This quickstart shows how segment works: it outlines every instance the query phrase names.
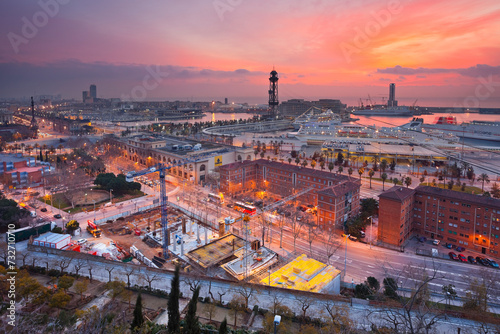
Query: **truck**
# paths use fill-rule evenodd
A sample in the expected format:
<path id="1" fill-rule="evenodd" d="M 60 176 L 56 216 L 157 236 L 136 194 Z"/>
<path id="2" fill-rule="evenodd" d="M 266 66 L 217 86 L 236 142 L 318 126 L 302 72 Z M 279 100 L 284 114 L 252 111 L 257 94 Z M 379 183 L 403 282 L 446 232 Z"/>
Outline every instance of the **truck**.
<path id="1" fill-rule="evenodd" d="M 10 237 L 14 236 L 15 240 L 15 242 L 18 242 L 29 239 L 32 236 L 34 236 L 42 234 L 51 231 L 53 227 L 53 223 L 49 222 L 47 222 L 34 226 L 30 226 L 22 228 L 17 229 L 13 231 L 11 231 L 6 234 L 7 241 L 8 243 L 9 237 Z"/>
<path id="2" fill-rule="evenodd" d="M 87 227 L 87 231 L 95 238 L 99 238 L 101 235 L 101 230 L 96 224 L 89 220 L 86 222 L 88 223 Z"/>

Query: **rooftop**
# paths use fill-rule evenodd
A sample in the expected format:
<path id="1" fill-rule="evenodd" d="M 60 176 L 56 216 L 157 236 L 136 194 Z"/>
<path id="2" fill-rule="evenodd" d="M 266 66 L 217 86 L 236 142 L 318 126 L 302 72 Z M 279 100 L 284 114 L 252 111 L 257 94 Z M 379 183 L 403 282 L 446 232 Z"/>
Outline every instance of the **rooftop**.
<path id="1" fill-rule="evenodd" d="M 412 196 L 415 192 L 415 189 L 407 188 L 400 186 L 395 186 L 380 194 L 379 197 L 381 200 L 382 198 L 389 199 L 399 201 L 401 202 Z"/>
<path id="2" fill-rule="evenodd" d="M 37 166 L 35 167 L 26 167 L 16 168 L 5 172 L 6 174 L 17 173 L 22 173 L 27 172 L 25 173 L 35 172 L 40 170 L 43 169 L 44 166 Z"/>
<path id="3" fill-rule="evenodd" d="M 235 252 L 244 246 L 245 240 L 233 234 L 228 234 L 203 246 L 197 248 L 187 253 L 187 257 L 197 263 L 204 268 L 208 268 L 232 257 Z"/>
<path id="4" fill-rule="evenodd" d="M 318 194 L 337 197 L 343 195 L 347 192 L 352 192 L 360 189 L 361 185 L 361 181 L 358 179 L 351 179 L 353 180 L 343 182 L 331 187 L 318 191 Z"/>
<path id="5" fill-rule="evenodd" d="M 57 243 L 68 238 L 70 238 L 72 237 L 68 234 L 61 234 L 49 232 L 46 233 L 33 240 L 35 241 L 44 242 Z"/>
<path id="6" fill-rule="evenodd" d="M 268 277 L 264 278 L 260 283 L 267 285 L 271 285 L 276 287 L 280 287 L 313 292 L 320 292 L 336 278 L 341 272 L 333 266 L 327 265 L 313 259 L 308 258 L 305 254 L 303 254 L 273 273 Z"/>
<path id="7" fill-rule="evenodd" d="M 338 175 L 334 173 L 323 171 L 319 169 L 307 168 L 291 164 L 274 161 L 270 161 L 265 159 L 253 160 L 255 161 L 246 160 L 242 162 L 237 162 L 225 165 L 221 167 L 221 170 L 226 169 L 236 169 L 240 167 L 253 165 L 262 166 L 266 166 L 272 168 L 288 171 L 295 173 L 299 173 L 303 175 L 308 175 L 321 178 L 328 179 L 342 180 L 343 179 L 348 181 L 349 177 L 344 175 Z"/>
<path id="8" fill-rule="evenodd" d="M 497 199 L 480 195 L 469 194 L 467 193 L 434 187 L 428 186 L 418 186 L 415 190 L 419 193 L 424 194 L 433 195 L 441 197 L 445 197 L 450 199 L 454 199 L 466 202 L 499 208 L 500 210 L 500 199 Z"/>

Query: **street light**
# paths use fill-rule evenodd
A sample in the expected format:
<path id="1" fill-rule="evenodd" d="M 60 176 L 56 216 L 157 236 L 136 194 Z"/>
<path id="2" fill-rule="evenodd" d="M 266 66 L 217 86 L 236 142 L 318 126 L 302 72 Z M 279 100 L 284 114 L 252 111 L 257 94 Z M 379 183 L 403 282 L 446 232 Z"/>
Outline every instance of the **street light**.
<path id="1" fill-rule="evenodd" d="M 347 256 L 347 238 L 351 235 L 345 234 L 345 258 L 344 275 L 344 282 L 345 280 L 346 272 Z"/>
<path id="2" fill-rule="evenodd" d="M 110 202 L 112 205 L 112 193 L 113 189 L 110 189 Z"/>
<path id="3" fill-rule="evenodd" d="M 280 323 L 281 319 L 281 316 L 277 315 L 275 315 L 274 320 L 274 334 L 278 333 L 277 332 L 277 327 Z"/>
<path id="4" fill-rule="evenodd" d="M 370 249 L 372 248 L 372 244 L 373 228 L 373 217 L 371 216 L 367 217 L 371 220 L 371 224 L 370 237 Z"/>

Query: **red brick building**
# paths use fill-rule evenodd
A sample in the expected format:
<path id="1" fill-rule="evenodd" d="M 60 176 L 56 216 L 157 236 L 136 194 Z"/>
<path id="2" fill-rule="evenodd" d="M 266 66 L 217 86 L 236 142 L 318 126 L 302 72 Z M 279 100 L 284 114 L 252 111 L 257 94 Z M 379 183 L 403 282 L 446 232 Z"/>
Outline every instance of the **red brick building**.
<path id="1" fill-rule="evenodd" d="M 237 162 L 220 167 L 220 189 L 224 194 L 229 195 L 240 194 L 252 191 L 268 191 L 281 196 L 288 196 L 302 189 L 309 188 L 313 189 L 309 192 L 298 199 L 305 204 L 317 204 L 317 191 L 318 191 L 349 180 L 348 176 L 340 175 L 329 172 L 282 163 L 263 159 L 258 159 L 260 160 Z"/>
<path id="2" fill-rule="evenodd" d="M 311 204 L 318 207 L 318 224 L 333 227 L 337 223 L 341 228 L 345 220 L 358 214 L 360 209 L 360 198 L 359 194 L 361 182 L 357 179 L 343 175 L 277 162 L 260 159 L 261 160 L 237 162 L 220 167 L 220 191 L 226 195 L 235 195 L 250 192 L 257 192 L 264 191 L 284 197 L 289 196 L 301 190 L 312 188 L 308 192 L 296 199 L 302 204 Z"/>
<path id="3" fill-rule="evenodd" d="M 461 192 L 426 186 L 418 186 L 412 194 L 410 189 L 404 198 L 405 204 L 410 198 L 413 208 L 409 234 L 407 234 L 406 213 L 395 214 L 397 207 L 390 198 L 394 198 L 394 194 L 388 194 L 394 192 L 396 187 L 380 195 L 379 212 L 379 239 L 398 246 L 393 234 L 408 235 L 402 242 L 413 235 L 422 236 L 463 247 L 486 254 L 498 257 L 500 237 L 500 199 L 468 194 Z M 395 223 L 398 219 L 406 222 L 398 227 Z M 392 229 L 397 229 L 395 233 Z"/>
<path id="4" fill-rule="evenodd" d="M 379 215 L 378 238 L 381 242 L 391 244 L 396 246 L 400 246 L 405 243 L 406 240 L 411 237 L 413 213 L 413 207 L 415 190 L 398 186 L 394 186 L 394 187 L 379 195 Z"/>
<path id="5" fill-rule="evenodd" d="M 23 188 L 40 184 L 42 180 L 42 172 L 43 166 L 37 165 L 34 157 L 24 157 L 19 154 L 0 154 L 0 181 L 8 187 Z"/>
<path id="6" fill-rule="evenodd" d="M 350 218 L 358 215 L 360 211 L 360 189 L 361 183 L 359 179 L 354 179 L 351 181 L 346 181 L 318 192 L 317 208 L 318 216 L 318 224 L 325 227 L 343 229 L 344 223 L 346 221 Z"/>

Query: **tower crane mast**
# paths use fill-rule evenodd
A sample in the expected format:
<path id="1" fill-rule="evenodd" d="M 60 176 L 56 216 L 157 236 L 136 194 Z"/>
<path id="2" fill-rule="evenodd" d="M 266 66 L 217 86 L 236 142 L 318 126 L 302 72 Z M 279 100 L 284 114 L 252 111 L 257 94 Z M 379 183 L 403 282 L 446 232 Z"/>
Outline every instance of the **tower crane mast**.
<path id="1" fill-rule="evenodd" d="M 126 174 L 126 182 L 133 182 L 134 178 L 145 175 L 158 172 L 160 180 L 160 210 L 161 222 L 163 238 L 163 255 L 165 259 L 168 259 L 168 252 L 169 236 L 167 214 L 168 198 L 166 194 L 166 187 L 165 180 L 166 172 L 172 168 L 184 165 L 188 163 L 193 163 L 201 159 L 192 160 L 190 159 L 184 159 L 170 164 L 158 163 L 148 168 L 138 171 L 131 171 Z"/>

